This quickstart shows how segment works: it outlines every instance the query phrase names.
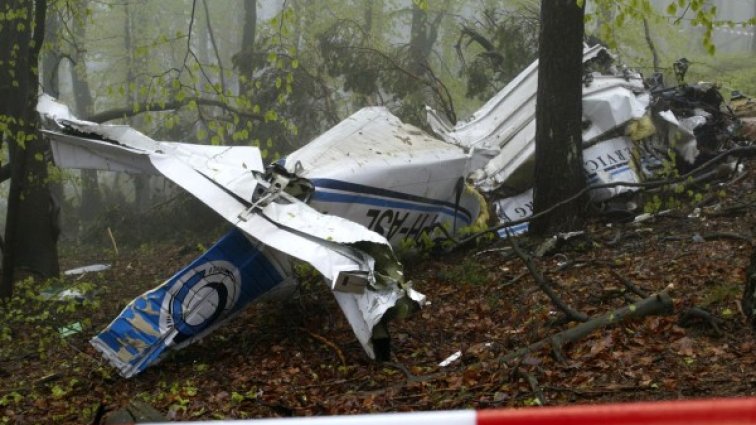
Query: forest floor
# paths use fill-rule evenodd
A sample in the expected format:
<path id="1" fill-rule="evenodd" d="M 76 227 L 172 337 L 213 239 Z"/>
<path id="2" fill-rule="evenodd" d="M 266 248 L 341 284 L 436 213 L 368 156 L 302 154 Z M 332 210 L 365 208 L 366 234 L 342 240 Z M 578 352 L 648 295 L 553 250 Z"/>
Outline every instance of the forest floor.
<path id="1" fill-rule="evenodd" d="M 111 248 L 67 248 L 61 251 L 62 269 L 115 260 L 110 271 L 57 281 L 60 286 L 76 284 L 95 293 L 91 301 L 44 301 L 38 296 L 40 285 L 28 281 L 19 285 L 13 300 L 0 308 L 0 423 L 29 424 L 58 423 L 99 423 L 103 415 L 138 401 L 149 404 L 167 418 L 183 420 L 341 414 L 471 408 L 485 408 L 756 395 L 756 332 L 747 325 L 740 304 L 756 226 L 756 172 L 751 162 L 748 174 L 728 183 L 700 190 L 707 206 L 692 216 L 693 205 L 684 205 L 668 214 L 637 223 L 607 225 L 606 221 L 593 219 L 585 237 L 561 247 L 558 251 L 533 260 L 565 303 L 592 317 L 613 311 L 646 295 L 663 291 L 673 298 L 674 313 L 651 315 L 601 328 L 570 344 L 536 350 L 506 362 L 501 357 L 572 326 L 538 286 L 520 258 L 510 253 L 508 241 L 486 242 L 445 255 L 421 255 L 405 260 L 405 274 L 432 302 L 409 319 L 392 325 L 392 362 L 380 363 L 369 361 L 325 285 L 309 282 L 287 301 L 256 304 L 201 342 L 174 353 L 136 377 L 124 380 L 87 343 L 134 297 L 155 286 L 196 257 L 215 235 L 182 243 L 151 243 L 115 254 Z M 713 315 L 716 326 L 698 317 L 680 319 L 694 306 Z M 459 350 L 461 357 L 444 368 L 438 364 Z M 539 243 L 519 237 L 521 247 L 532 251 Z M 59 329 L 77 323 L 73 334 L 62 338 Z"/>

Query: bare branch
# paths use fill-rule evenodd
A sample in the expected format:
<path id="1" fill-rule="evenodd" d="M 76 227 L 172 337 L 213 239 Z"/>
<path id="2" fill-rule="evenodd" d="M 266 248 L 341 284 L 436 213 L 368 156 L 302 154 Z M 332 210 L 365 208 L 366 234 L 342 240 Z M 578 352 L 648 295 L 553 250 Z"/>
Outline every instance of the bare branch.
<path id="1" fill-rule="evenodd" d="M 250 119 L 259 121 L 263 120 L 263 115 L 241 111 L 218 100 L 193 97 L 188 97 L 182 100 L 174 100 L 166 103 L 150 102 L 146 102 L 137 106 L 136 108 L 132 107 L 119 108 L 108 110 L 98 113 L 86 118 L 86 120 L 98 123 L 101 123 L 117 119 L 134 116 L 147 112 L 155 112 L 176 110 L 186 106 L 193 102 L 201 106 L 214 106 Z"/>

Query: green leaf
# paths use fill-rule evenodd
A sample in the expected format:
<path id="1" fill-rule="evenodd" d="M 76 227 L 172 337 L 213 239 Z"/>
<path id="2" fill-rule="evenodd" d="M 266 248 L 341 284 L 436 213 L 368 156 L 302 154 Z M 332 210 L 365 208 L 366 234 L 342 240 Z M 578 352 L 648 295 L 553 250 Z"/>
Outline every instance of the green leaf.
<path id="1" fill-rule="evenodd" d="M 264 116 L 264 120 L 267 122 L 272 121 L 276 121 L 278 118 L 276 111 L 272 110 L 267 110 Z"/>
<path id="2" fill-rule="evenodd" d="M 206 139 L 208 135 L 207 131 L 203 128 L 199 128 L 197 131 L 196 135 L 197 139 L 201 141 Z"/>

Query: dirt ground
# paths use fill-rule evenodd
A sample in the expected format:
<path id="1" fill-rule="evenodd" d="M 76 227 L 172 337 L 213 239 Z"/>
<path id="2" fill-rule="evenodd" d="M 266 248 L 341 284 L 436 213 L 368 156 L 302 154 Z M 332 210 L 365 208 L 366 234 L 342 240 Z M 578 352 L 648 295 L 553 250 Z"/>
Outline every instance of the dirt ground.
<path id="1" fill-rule="evenodd" d="M 644 222 L 608 225 L 604 219 L 594 219 L 583 236 L 534 261 L 561 299 L 582 313 L 594 318 L 666 289 L 673 302 L 673 313 L 652 315 L 601 328 L 572 343 L 545 347 L 504 362 L 507 355 L 577 324 L 565 322 L 563 313 L 552 304 L 506 241 L 485 242 L 446 254 L 421 254 L 405 260 L 406 275 L 432 302 L 409 319 L 392 325 L 392 362 L 374 363 L 367 358 L 329 292 L 319 282 L 310 282 L 285 301 L 256 304 L 201 342 L 172 354 L 134 379 L 122 379 L 87 343 L 135 296 L 155 286 L 198 255 L 213 239 L 156 244 L 121 250 L 116 258 L 111 248 L 61 247 L 62 269 L 115 259 L 114 267 L 106 272 L 56 282 L 60 286 L 80 285 L 95 294 L 91 301 L 42 301 L 37 295 L 41 284 L 28 282 L 18 285 L 16 297 L 0 309 L 3 323 L 0 334 L 0 424 L 93 423 L 135 400 L 145 402 L 170 419 L 243 418 L 471 408 L 485 408 L 756 395 L 756 338 L 740 307 L 755 225 L 756 177 L 752 166 L 749 174 L 725 185 L 702 189 L 705 206 L 695 213 L 691 204 Z M 70 336 L 60 337 L 59 328 L 75 323 L 82 327 Z M 519 246 L 531 252 L 540 242 L 520 238 Z M 459 350 L 461 357 L 444 368 L 438 364 Z M 714 322 L 689 313 L 695 307 L 712 315 Z"/>

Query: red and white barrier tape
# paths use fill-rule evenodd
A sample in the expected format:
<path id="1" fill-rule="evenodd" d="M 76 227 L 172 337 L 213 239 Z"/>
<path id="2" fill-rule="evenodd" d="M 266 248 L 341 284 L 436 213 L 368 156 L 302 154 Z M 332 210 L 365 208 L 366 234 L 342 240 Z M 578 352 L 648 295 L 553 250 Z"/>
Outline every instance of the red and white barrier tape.
<path id="1" fill-rule="evenodd" d="M 756 397 L 739 398 L 631 403 L 537 408 L 445 411 L 380 414 L 341 416 L 270 419 L 187 422 L 172 422 L 164 425 L 183 423 L 194 425 L 350 425 L 551 425 L 756 425 Z"/>

